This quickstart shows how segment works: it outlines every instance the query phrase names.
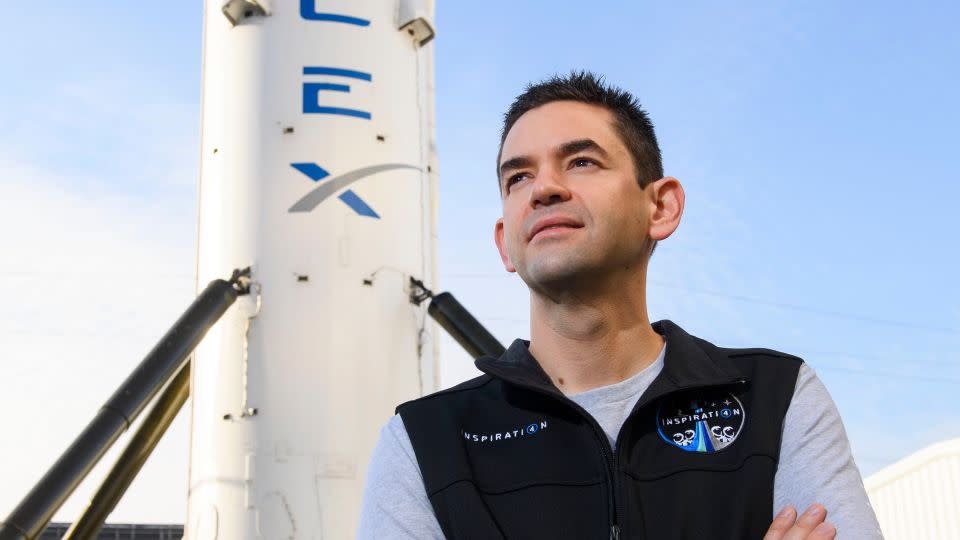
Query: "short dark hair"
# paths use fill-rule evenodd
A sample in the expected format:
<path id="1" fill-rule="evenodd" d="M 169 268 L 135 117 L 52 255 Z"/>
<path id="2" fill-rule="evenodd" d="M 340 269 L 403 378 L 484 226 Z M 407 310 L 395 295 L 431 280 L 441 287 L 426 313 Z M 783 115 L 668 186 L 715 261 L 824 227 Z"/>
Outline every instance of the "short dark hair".
<path id="1" fill-rule="evenodd" d="M 576 101 L 600 106 L 610 111 L 615 119 L 615 129 L 632 156 L 639 185 L 643 187 L 650 183 L 663 177 L 662 157 L 651 120 L 632 94 L 616 86 L 605 84 L 602 78 L 588 71 L 573 71 L 567 77 L 554 76 L 535 84 L 529 84 L 511 105 L 505 114 L 497 158 L 497 176 L 499 185 L 499 168 L 503 144 L 508 133 L 518 119 L 530 110 L 555 101 Z"/>
<path id="2" fill-rule="evenodd" d="M 497 156 L 497 181 L 502 190 L 499 169 L 504 141 L 511 128 L 520 117 L 530 110 L 555 101 L 576 101 L 600 106 L 613 113 L 615 129 L 630 153 L 633 161 L 638 183 L 642 188 L 664 176 L 661 153 L 649 115 L 641 107 L 637 99 L 631 93 L 616 86 L 604 83 L 602 76 L 598 76 L 588 71 L 573 71 L 565 77 L 556 75 L 535 84 L 528 84 L 524 91 L 514 101 L 504 115 L 500 144 Z M 657 246 L 655 241 L 650 253 Z"/>

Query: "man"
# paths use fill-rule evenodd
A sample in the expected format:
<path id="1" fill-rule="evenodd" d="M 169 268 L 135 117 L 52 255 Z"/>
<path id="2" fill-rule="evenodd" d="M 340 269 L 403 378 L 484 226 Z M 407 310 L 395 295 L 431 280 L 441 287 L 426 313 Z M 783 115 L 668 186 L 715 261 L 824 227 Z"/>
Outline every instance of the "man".
<path id="1" fill-rule="evenodd" d="M 877 538 L 881 537 L 835 406 L 813 371 L 797 357 L 766 349 L 724 349 L 692 336 L 670 321 L 649 322 L 646 304 L 646 267 L 657 243 L 677 230 L 684 206 L 684 190 L 677 179 L 664 175 L 652 123 L 629 93 L 605 85 L 590 73 L 576 73 L 528 87 L 506 113 L 497 165 L 504 214 L 495 224 L 495 241 L 507 272 L 517 272 L 531 291 L 531 340 L 514 342 L 501 358 L 480 358 L 476 366 L 486 374 L 450 389 L 402 405 L 383 430 L 369 469 L 359 532 L 360 538 L 835 538 Z M 794 509 L 810 506 L 800 517 Z"/>

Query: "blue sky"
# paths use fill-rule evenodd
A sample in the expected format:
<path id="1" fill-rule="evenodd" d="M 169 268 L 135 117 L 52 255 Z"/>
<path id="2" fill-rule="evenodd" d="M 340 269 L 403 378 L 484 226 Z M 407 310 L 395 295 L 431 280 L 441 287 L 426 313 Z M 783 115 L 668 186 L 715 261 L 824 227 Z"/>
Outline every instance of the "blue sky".
<path id="1" fill-rule="evenodd" d="M 516 277 L 504 275 L 492 241 L 492 225 L 500 211 L 493 170 L 502 112 L 527 82 L 572 69 L 590 69 L 636 94 L 656 124 L 667 173 L 681 180 L 688 196 L 684 219 L 677 233 L 658 247 L 650 269 L 650 311 L 722 346 L 768 346 L 803 356 L 819 372 L 840 408 L 862 472 L 868 474 L 932 442 L 960 436 L 960 422 L 950 412 L 948 397 L 960 390 L 960 287 L 956 283 L 959 176 L 953 161 L 960 143 L 958 8 L 947 2 L 844 4 L 832 2 L 611 2 L 588 9 L 583 2 L 486 2 L 481 4 L 438 1 L 436 95 L 440 180 L 439 288 L 451 291 L 504 341 L 527 335 L 527 293 Z M 149 10 L 136 3 L 17 3 L 6 8 L 8 24 L 0 38 L 0 127 L 0 275 L 6 280 L 8 300 L 0 304 L 0 337 L 10 353 L 0 367 L 7 391 L 0 398 L 12 431 L 24 434 L 18 447 L 6 444 L 0 477 L 12 479 L 0 492 L 0 512 L 7 513 L 189 301 L 194 263 L 202 2 L 174 1 Z M 187 423 L 183 414 L 111 520 L 118 521 L 181 521 L 185 501 Z M 444 383 L 452 384 L 473 374 L 468 357 L 446 339 L 442 343 Z M 82 491 L 60 517 L 71 520 L 82 503 Z"/>

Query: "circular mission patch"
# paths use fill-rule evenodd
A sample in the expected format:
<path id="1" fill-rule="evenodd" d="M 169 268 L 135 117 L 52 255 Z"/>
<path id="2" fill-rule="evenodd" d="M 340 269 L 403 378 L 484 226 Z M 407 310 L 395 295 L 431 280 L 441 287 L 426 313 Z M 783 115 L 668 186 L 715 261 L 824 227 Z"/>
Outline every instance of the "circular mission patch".
<path id="1" fill-rule="evenodd" d="M 740 401 L 731 393 L 707 389 L 668 396 L 658 407 L 656 420 L 659 434 L 664 441 L 684 451 L 707 453 L 717 452 L 733 443 L 741 432 L 745 422 L 745 410 Z"/>

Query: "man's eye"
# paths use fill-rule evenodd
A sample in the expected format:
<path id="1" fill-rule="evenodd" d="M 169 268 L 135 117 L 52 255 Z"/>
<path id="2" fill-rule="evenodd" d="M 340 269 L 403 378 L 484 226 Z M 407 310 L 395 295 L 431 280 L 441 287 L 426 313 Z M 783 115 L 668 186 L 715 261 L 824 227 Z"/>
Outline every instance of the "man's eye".
<path id="1" fill-rule="evenodd" d="M 517 182 L 523 179 L 523 177 L 527 174 L 525 173 L 518 173 L 507 178 L 506 182 L 506 186 L 508 187 Z"/>
<path id="2" fill-rule="evenodd" d="M 572 161 L 572 165 L 576 167 L 580 167 L 595 164 L 595 162 L 588 158 L 584 158 L 576 158 Z"/>

